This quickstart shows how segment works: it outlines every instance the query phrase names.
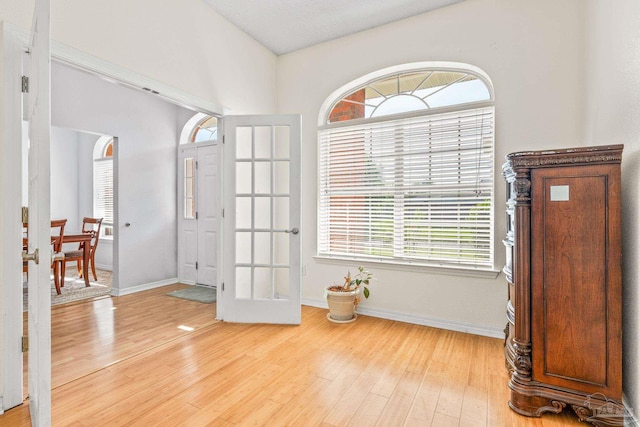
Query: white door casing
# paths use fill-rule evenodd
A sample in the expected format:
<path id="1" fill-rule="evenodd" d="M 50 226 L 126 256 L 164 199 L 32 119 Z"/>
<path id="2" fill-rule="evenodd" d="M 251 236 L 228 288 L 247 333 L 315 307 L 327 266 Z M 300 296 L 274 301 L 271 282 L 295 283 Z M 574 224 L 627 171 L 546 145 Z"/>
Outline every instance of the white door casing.
<path id="1" fill-rule="evenodd" d="M 29 163 L 28 168 L 29 190 L 29 223 L 28 227 L 29 243 L 28 252 L 39 251 L 39 264 L 29 261 L 28 300 L 28 327 L 29 337 L 28 376 L 31 420 L 33 426 L 47 426 L 51 424 L 51 299 L 50 276 L 51 266 L 50 195 L 50 134 L 51 124 L 50 55 L 50 0 L 36 0 L 29 53 L 26 63 L 29 80 L 29 91 L 27 95 L 27 117 L 29 124 Z"/>
<path id="2" fill-rule="evenodd" d="M 225 116 L 224 121 L 225 131 L 223 184 L 225 215 L 223 219 L 224 241 L 223 282 L 224 320 L 229 322 L 299 324 L 301 320 L 301 242 L 300 225 L 301 203 L 301 115 L 277 115 L 273 116 Z"/>

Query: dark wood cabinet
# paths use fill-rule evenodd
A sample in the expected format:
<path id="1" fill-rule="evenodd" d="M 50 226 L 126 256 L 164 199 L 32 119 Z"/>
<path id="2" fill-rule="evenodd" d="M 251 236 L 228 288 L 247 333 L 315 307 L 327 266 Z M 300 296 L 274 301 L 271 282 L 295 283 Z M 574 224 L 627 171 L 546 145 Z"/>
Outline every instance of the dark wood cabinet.
<path id="1" fill-rule="evenodd" d="M 507 255 L 504 270 L 508 284 L 507 322 L 505 346 L 506 365 L 510 376 L 511 398 L 508 405 L 519 414 L 538 417 L 544 413 L 572 409 L 580 419 L 598 425 L 622 423 L 622 313 L 621 188 L 620 167 L 623 145 L 615 145 L 534 152 L 521 152 L 508 155 L 503 171 L 507 184 L 507 232 L 504 241 Z"/>

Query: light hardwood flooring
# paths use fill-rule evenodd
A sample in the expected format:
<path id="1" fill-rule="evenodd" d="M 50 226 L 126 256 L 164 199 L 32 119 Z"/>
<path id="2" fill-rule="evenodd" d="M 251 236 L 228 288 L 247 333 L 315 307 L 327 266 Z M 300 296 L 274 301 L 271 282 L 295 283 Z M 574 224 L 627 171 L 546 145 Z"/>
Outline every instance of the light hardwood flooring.
<path id="1" fill-rule="evenodd" d="M 325 310 L 304 306 L 302 326 L 228 324 L 214 321 L 215 313 L 211 306 L 168 297 L 166 293 L 182 284 L 127 296 L 93 301 L 54 308 L 52 317 L 53 409 L 53 426 L 231 426 L 235 425 L 352 426 L 552 426 L 583 425 L 572 414 L 546 415 L 541 418 L 528 418 L 517 415 L 506 406 L 509 397 L 501 340 L 362 316 L 354 324 L 334 324 L 327 321 Z M 29 426 L 28 401 L 0 416 L 0 426 Z M 179 325 L 194 327 L 193 333 L 177 329 Z"/>

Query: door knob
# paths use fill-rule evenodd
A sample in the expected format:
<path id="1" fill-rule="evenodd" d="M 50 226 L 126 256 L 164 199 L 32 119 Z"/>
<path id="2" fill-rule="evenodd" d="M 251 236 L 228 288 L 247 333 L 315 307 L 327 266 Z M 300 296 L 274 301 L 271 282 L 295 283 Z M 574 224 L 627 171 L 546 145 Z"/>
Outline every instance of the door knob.
<path id="1" fill-rule="evenodd" d="M 290 233 L 296 235 L 299 233 L 299 229 L 295 227 L 290 230 L 285 230 L 286 233 Z"/>
<path id="2" fill-rule="evenodd" d="M 25 251 L 22 251 L 22 260 L 25 261 L 33 261 L 36 263 L 34 264 L 39 264 L 39 250 L 36 248 L 33 253 L 29 253 Z"/>

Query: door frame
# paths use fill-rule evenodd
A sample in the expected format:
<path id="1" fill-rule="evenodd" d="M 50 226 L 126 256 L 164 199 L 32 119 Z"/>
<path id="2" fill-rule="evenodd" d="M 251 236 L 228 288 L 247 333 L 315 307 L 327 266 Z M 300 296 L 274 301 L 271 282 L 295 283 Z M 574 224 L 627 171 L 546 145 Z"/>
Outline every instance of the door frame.
<path id="1" fill-rule="evenodd" d="M 0 27 L 2 42 L 2 80 L 0 84 L 2 120 L 4 124 L 0 136 L 0 159 L 1 163 L 0 194 L 2 194 L 3 207 L 0 213 L 0 227 L 3 236 L 0 246 L 0 264 L 1 280 L 3 284 L 22 284 L 22 267 L 18 270 L 14 267 L 23 264 L 18 248 L 22 248 L 22 226 L 17 220 L 21 215 L 20 207 L 22 203 L 22 186 L 15 185 L 16 177 L 22 177 L 22 144 L 8 143 L 8 141 L 22 141 L 22 95 L 19 89 L 21 84 L 22 64 L 25 46 L 18 36 L 4 23 L 0 22 Z M 3 393 L 0 397 L 0 414 L 6 410 L 23 403 L 23 357 L 20 344 L 23 333 L 23 295 L 22 286 L 5 286 L 1 287 L 3 321 L 2 319 L 2 386 Z"/>
<path id="2" fill-rule="evenodd" d="M 185 149 L 194 150 L 196 161 L 198 160 L 198 149 L 206 147 L 216 146 L 218 154 L 217 170 L 218 176 L 217 184 L 218 206 L 220 210 L 217 220 L 216 228 L 217 240 L 217 246 L 216 250 L 217 256 L 217 272 L 218 272 L 214 286 L 218 287 L 221 270 L 222 254 L 221 256 L 222 234 L 222 201 L 223 203 L 222 193 L 221 176 L 223 168 L 222 159 L 222 139 L 205 141 L 195 143 L 179 144 L 177 152 L 177 205 L 178 219 L 177 223 L 178 247 L 178 280 L 183 283 L 193 285 L 197 285 L 197 272 L 195 281 L 186 279 L 186 275 L 183 269 L 185 253 L 186 249 L 183 244 L 182 234 L 184 231 L 184 221 L 186 221 L 182 212 L 183 208 L 184 190 L 183 180 L 184 172 L 184 157 L 190 157 L 183 154 Z M 196 188 L 196 205 L 200 197 L 199 190 Z M 195 174 L 197 186 L 199 180 L 198 173 Z M 220 297 L 216 300 L 220 303 Z M 222 119 L 218 118 L 220 124 Z M 195 210 L 198 211 L 197 205 Z"/>

